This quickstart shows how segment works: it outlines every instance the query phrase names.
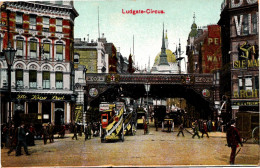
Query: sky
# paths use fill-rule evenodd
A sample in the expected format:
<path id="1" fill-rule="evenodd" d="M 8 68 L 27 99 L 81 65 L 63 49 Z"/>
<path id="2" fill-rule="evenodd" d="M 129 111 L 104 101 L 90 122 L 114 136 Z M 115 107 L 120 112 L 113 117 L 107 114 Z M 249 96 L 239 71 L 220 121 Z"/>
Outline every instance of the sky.
<path id="1" fill-rule="evenodd" d="M 101 37 L 103 32 L 108 42 L 113 42 L 117 50 L 121 52 L 123 56 L 128 58 L 130 51 L 133 53 L 133 34 L 134 36 L 134 46 L 135 62 L 138 66 L 143 68 L 148 65 L 148 61 L 150 56 L 150 67 L 152 67 L 156 55 L 161 51 L 163 23 L 168 35 L 169 49 L 174 52 L 175 51 L 180 39 L 182 51 L 184 51 L 183 57 L 185 54 L 188 36 L 194 19 L 193 17 L 195 12 L 195 23 L 199 26 L 206 26 L 210 24 L 217 24 L 220 17 L 220 12 L 222 0 L 78 0 L 74 2 L 74 7 L 80 15 L 75 19 L 74 36 L 76 38 L 87 39 L 87 34 L 89 34 L 89 40 L 94 39 L 95 42 L 99 36 L 98 31 L 98 7 L 99 9 L 99 17 L 100 35 Z M 132 9 L 133 10 L 142 10 L 146 11 L 147 9 L 158 10 L 163 10 L 165 14 L 146 14 L 148 13 L 132 15 L 134 14 L 123 14 L 122 10 L 125 12 Z M 184 62 L 186 61 L 182 60 L 182 70 L 185 70 Z"/>

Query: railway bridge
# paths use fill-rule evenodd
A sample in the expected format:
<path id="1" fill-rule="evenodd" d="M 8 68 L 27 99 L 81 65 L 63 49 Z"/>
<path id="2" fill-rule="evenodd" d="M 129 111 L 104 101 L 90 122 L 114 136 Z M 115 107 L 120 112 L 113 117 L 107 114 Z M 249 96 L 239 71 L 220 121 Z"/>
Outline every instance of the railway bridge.
<path id="1" fill-rule="evenodd" d="M 104 101 L 113 101 L 120 96 L 129 97 L 137 99 L 146 95 L 145 85 L 150 85 L 149 97 L 158 99 L 165 98 L 185 98 L 188 103 L 204 111 L 208 111 L 206 115 L 217 115 L 212 113 L 216 112 L 215 108 L 216 102 L 219 102 L 219 82 L 215 74 L 96 74 L 92 74 L 88 73 L 86 76 L 86 86 L 85 91 L 87 99 L 88 105 L 90 105 Z"/>

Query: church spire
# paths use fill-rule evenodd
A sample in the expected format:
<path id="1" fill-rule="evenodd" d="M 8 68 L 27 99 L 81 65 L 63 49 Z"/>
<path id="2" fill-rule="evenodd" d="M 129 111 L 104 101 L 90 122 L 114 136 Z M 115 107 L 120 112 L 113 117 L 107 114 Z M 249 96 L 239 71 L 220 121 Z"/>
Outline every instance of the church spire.
<path id="1" fill-rule="evenodd" d="M 167 28 L 166 30 L 165 41 L 165 46 L 167 50 L 168 48 L 168 41 L 167 32 Z"/>
<path id="2" fill-rule="evenodd" d="M 195 17 L 196 19 L 195 14 L 195 13 L 194 11 L 193 20 L 194 18 L 193 23 L 195 23 Z"/>
<path id="3" fill-rule="evenodd" d="M 166 51 L 165 44 L 164 29 L 164 22 L 163 24 L 163 28 L 162 43 L 161 52 L 160 56 L 159 65 L 169 65 L 167 59 Z"/>

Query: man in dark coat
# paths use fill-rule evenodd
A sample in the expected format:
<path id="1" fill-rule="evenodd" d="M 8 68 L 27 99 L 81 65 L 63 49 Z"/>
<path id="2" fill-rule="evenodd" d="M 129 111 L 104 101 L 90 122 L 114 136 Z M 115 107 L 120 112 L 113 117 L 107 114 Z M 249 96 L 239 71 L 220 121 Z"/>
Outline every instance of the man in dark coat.
<path id="1" fill-rule="evenodd" d="M 203 135 L 206 134 L 209 139 L 209 135 L 208 135 L 206 122 L 204 122 L 203 126 L 201 132 L 202 130 L 202 136 L 201 136 L 203 139 Z"/>
<path id="2" fill-rule="evenodd" d="M 18 128 L 15 128 L 13 123 L 9 130 L 10 145 L 10 150 L 8 151 L 8 155 L 10 155 L 10 154 L 14 149 L 15 151 L 15 149 L 17 145 L 18 139 L 17 135 L 18 137 Z"/>
<path id="3" fill-rule="evenodd" d="M 240 143 L 242 148 L 242 146 L 243 146 L 240 135 L 238 130 L 235 126 L 235 120 L 231 120 L 230 125 L 227 131 L 226 135 L 228 147 L 231 147 L 230 164 L 234 164 L 235 160 L 236 152 L 237 147 L 239 146 L 238 143 Z"/>
<path id="4" fill-rule="evenodd" d="M 199 133 L 199 127 L 197 121 L 195 121 L 194 126 L 194 133 L 192 137 L 193 139 L 197 134 L 198 138 L 200 138 Z"/>
<path id="5" fill-rule="evenodd" d="M 21 149 L 22 145 L 24 148 L 24 152 L 25 150 L 26 155 L 30 155 L 28 152 L 26 141 L 26 134 L 29 134 L 27 133 L 26 132 L 26 131 L 24 127 L 24 122 L 23 124 L 22 122 L 20 127 L 18 127 L 18 144 L 16 150 L 16 156 L 20 156 L 21 154 Z"/>
<path id="6" fill-rule="evenodd" d="M 184 138 L 183 128 L 184 129 L 183 125 L 182 123 L 179 127 L 179 131 L 177 135 L 178 137 L 181 132 Z"/>
<path id="7" fill-rule="evenodd" d="M 75 138 L 77 141 L 77 123 L 76 125 L 75 123 L 74 128 L 73 130 L 74 134 L 72 138 L 73 140 Z"/>

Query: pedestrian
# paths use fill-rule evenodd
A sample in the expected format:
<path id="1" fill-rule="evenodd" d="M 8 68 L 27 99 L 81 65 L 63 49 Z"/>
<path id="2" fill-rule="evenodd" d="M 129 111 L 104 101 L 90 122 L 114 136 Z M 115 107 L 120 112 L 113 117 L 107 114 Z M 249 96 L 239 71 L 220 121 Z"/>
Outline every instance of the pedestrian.
<path id="1" fill-rule="evenodd" d="M 143 117 L 143 123 L 144 131 L 144 135 L 147 134 L 147 123 L 145 117 Z"/>
<path id="2" fill-rule="evenodd" d="M 16 149 L 17 144 L 18 140 L 18 132 L 17 128 L 14 127 L 14 125 L 13 123 L 9 130 L 10 147 L 10 150 L 8 152 L 8 157 L 12 151 Z"/>
<path id="3" fill-rule="evenodd" d="M 179 127 L 179 131 L 177 135 L 178 137 L 181 132 L 184 138 L 183 128 L 184 129 L 183 125 L 182 123 Z"/>
<path id="4" fill-rule="evenodd" d="M 49 123 L 49 139 L 50 143 L 53 143 L 54 141 L 54 123 Z"/>
<path id="5" fill-rule="evenodd" d="M 42 133 L 44 144 L 45 146 L 47 143 L 47 139 L 49 138 L 49 134 L 48 129 L 45 123 L 43 126 Z"/>
<path id="6" fill-rule="evenodd" d="M 21 154 L 21 149 L 22 145 L 24 148 L 24 152 L 25 150 L 26 155 L 30 155 L 28 151 L 27 145 L 26 142 L 26 134 L 27 134 L 29 133 L 25 130 L 24 126 L 25 126 L 23 122 L 22 122 L 20 126 L 19 128 L 18 126 L 18 142 L 16 150 L 16 156 L 20 156 Z"/>
<path id="7" fill-rule="evenodd" d="M 84 131 L 85 130 L 84 132 L 85 136 L 85 142 L 88 138 L 88 123 L 87 125 L 86 123 Z"/>
<path id="8" fill-rule="evenodd" d="M 74 127 L 73 132 L 74 134 L 72 138 L 73 140 L 75 138 L 77 141 L 77 124 L 75 124 Z"/>
<path id="9" fill-rule="evenodd" d="M 208 135 L 206 122 L 204 122 L 203 125 L 201 138 L 203 138 L 203 135 L 206 134 L 209 139 L 209 135 Z"/>
<path id="10" fill-rule="evenodd" d="M 213 131 L 212 130 L 212 123 L 210 119 L 207 123 L 207 127 L 209 132 Z"/>
<path id="11" fill-rule="evenodd" d="M 59 131 L 58 139 L 59 137 L 64 138 L 65 134 L 66 127 L 64 126 L 66 125 L 62 125 L 61 128 L 60 133 Z"/>
<path id="12" fill-rule="evenodd" d="M 230 164 L 234 164 L 236 155 L 236 150 L 239 145 L 238 146 L 238 142 L 243 148 L 243 146 L 240 135 L 238 130 L 235 126 L 235 120 L 231 119 L 230 124 L 229 123 L 226 135 L 228 147 L 231 147 Z"/>
<path id="13" fill-rule="evenodd" d="M 216 129 L 216 121 L 214 119 L 212 122 L 212 131 L 214 131 L 215 133 Z"/>
<path id="14" fill-rule="evenodd" d="M 34 128 L 32 123 L 31 122 L 29 129 L 29 136 L 28 136 L 30 140 L 28 145 L 30 146 L 34 146 L 35 144 L 34 137 L 36 134 L 35 128 Z"/>
<path id="15" fill-rule="evenodd" d="M 158 118 L 155 118 L 155 123 L 156 131 L 158 131 Z"/>
<path id="16" fill-rule="evenodd" d="M 199 127 L 197 121 L 195 121 L 194 126 L 194 133 L 192 137 L 193 139 L 197 134 L 198 138 L 200 138 L 199 133 Z"/>
<path id="17" fill-rule="evenodd" d="M 169 119 L 167 123 L 168 129 L 169 130 L 166 132 L 171 132 L 171 126 L 170 128 L 171 122 Z"/>
<path id="18" fill-rule="evenodd" d="M 91 139 L 91 132 L 92 128 L 91 125 L 93 124 L 89 123 L 87 127 L 88 133 L 88 139 Z"/>

